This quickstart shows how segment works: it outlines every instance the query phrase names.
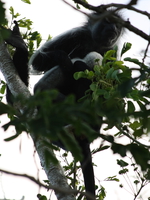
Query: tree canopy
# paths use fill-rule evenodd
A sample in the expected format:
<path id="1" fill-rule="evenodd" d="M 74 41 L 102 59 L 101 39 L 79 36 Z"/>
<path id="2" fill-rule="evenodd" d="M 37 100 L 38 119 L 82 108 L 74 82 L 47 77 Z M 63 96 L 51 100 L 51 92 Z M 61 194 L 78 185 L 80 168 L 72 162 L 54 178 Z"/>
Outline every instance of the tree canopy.
<path id="1" fill-rule="evenodd" d="M 0 108 L 0 115 L 7 114 L 11 120 L 3 126 L 5 132 L 11 126 L 15 127 L 16 133 L 10 137 L 5 139 L 5 141 L 10 141 L 18 137 L 24 131 L 31 135 L 41 161 L 42 166 L 46 173 L 48 180 L 43 183 L 38 183 L 54 190 L 58 199 L 74 199 L 72 194 L 78 194 L 76 198 L 81 199 L 85 194 L 83 193 L 84 189 L 77 177 L 79 167 L 78 162 L 82 157 L 81 150 L 71 132 L 78 135 L 86 134 L 89 141 L 92 142 L 99 138 L 101 142 L 100 147 L 93 149 L 92 154 L 102 154 L 104 150 L 110 149 L 115 154 L 119 154 L 122 158 L 117 160 L 117 163 L 120 168 L 119 174 L 127 175 L 130 165 L 135 173 L 134 185 L 139 189 L 133 194 L 133 199 L 138 199 L 142 188 L 148 184 L 150 179 L 150 146 L 149 142 L 150 124 L 150 102 L 150 71 L 149 64 L 145 61 L 149 51 L 149 46 L 150 36 L 135 27 L 128 21 L 121 19 L 117 21 L 125 28 L 137 34 L 148 42 L 147 48 L 143 50 L 145 54 L 140 61 L 136 58 L 126 57 L 126 53 L 132 48 L 132 44 L 126 42 L 121 49 L 121 52 L 116 48 L 107 52 L 104 56 L 100 66 L 96 59 L 93 72 L 88 70 L 82 72 L 78 72 L 74 74 L 74 79 L 86 78 L 92 81 L 89 89 L 79 103 L 75 103 L 75 98 L 71 95 L 66 98 L 64 102 L 53 103 L 57 94 L 56 90 L 45 92 L 40 92 L 32 96 L 27 88 L 19 80 L 10 57 L 15 49 L 8 45 L 9 55 L 3 42 L 10 36 L 10 30 L 8 26 L 8 21 L 5 15 L 4 3 L 0 1 L 0 68 L 7 82 L 1 81 L 0 90 L 1 97 Z M 16 13 L 11 6 L 10 11 L 12 17 L 12 21 L 17 20 L 20 28 L 24 27 L 27 30 L 22 33 L 22 37 L 27 44 L 30 57 L 33 53 L 40 45 L 43 37 L 36 31 L 32 32 L 32 26 L 33 22 L 29 19 L 23 18 L 18 20 L 19 13 Z M 141 14 L 150 17 L 150 13 L 138 9 L 133 6 L 139 1 L 131 1 L 127 4 L 117 4 L 113 3 L 99 6 L 93 6 L 84 1 L 74 0 L 74 7 L 80 11 L 80 7 L 82 6 L 90 10 L 104 13 L 103 18 L 112 13 L 105 10 L 114 6 L 115 8 L 112 12 L 127 9 Z M 71 186 L 68 186 L 66 178 L 57 158 L 53 152 L 60 150 L 49 142 L 50 140 L 61 140 L 73 156 L 74 160 L 63 167 Z M 3 94 L 5 93 L 6 83 L 11 87 L 15 97 L 16 105 L 12 106 L 3 103 Z M 103 185 L 97 186 L 97 199 L 104 200 L 107 194 Z M 119 182 L 119 178 L 115 175 L 107 178 L 107 181 L 114 181 Z M 101 126 L 100 132 L 93 131 L 92 126 Z M 48 198 L 39 193 L 38 199 L 43 200 Z M 131 159 L 131 163 L 127 163 L 125 159 L 128 155 Z M 129 138 L 128 143 L 123 142 L 124 138 Z M 141 142 L 141 138 L 146 138 L 146 143 Z M 56 179 L 63 176 L 61 183 Z M 30 4 L 30 0 L 23 0 L 23 2 Z M 54 173 L 51 173 L 52 169 L 56 169 Z M 17 87 L 14 82 L 17 78 Z M 69 124 L 64 128 L 63 124 Z M 35 182 L 37 181 L 28 176 Z M 2 173 L 6 171 L 1 169 Z M 119 52 L 120 58 L 117 57 Z M 68 152 L 63 156 L 67 156 Z M 40 110 L 36 110 L 40 107 Z"/>

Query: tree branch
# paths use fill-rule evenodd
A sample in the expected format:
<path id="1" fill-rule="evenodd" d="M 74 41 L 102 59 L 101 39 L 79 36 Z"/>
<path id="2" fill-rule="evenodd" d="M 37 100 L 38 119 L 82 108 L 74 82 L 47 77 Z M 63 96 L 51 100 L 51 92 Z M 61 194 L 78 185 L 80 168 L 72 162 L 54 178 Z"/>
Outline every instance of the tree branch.
<path id="1" fill-rule="evenodd" d="M 6 48 L 6 46 L 4 42 L 3 41 L 0 45 L 0 69 L 4 76 L 9 88 L 14 96 L 16 96 L 20 94 L 24 96 L 25 99 L 28 99 L 31 95 L 28 89 L 25 85 L 20 79 L 14 65 Z M 46 148 L 43 143 L 43 138 L 37 139 L 36 134 L 37 133 L 30 133 L 31 136 L 33 140 L 37 151 L 41 162 L 43 167 L 50 182 L 55 188 L 61 188 L 65 190 L 66 190 L 70 189 L 69 184 L 68 186 L 67 180 L 60 165 L 58 164 L 53 164 L 51 161 L 46 167 L 46 163 L 45 148 Z M 55 191 L 56 197 L 60 200 L 74 200 L 74 198 L 72 194 L 65 194 L 56 190 Z M 22 105 L 18 104 L 16 108 L 23 112 L 25 108 L 25 105 Z M 55 156 L 52 150 L 48 149 L 48 151 L 52 151 L 50 152 Z M 2 41 L 2 38 L 0 38 L 0 41 Z M 31 118 L 34 116 L 30 116 Z"/>
<path id="2" fill-rule="evenodd" d="M 58 187 L 51 184 L 47 185 L 49 186 L 43 184 L 39 181 L 37 180 L 33 177 L 26 174 L 20 174 L 8 171 L 1 169 L 0 168 L 0 172 L 3 173 L 15 176 L 18 176 L 29 179 L 30 180 L 41 187 L 43 187 L 47 189 L 51 189 L 60 192 L 58 193 L 69 194 L 77 194 L 79 193 L 88 197 L 89 199 L 94 200 L 96 199 L 93 199 L 93 195 L 87 194 L 84 192 L 80 192 L 77 190 L 69 188 L 69 189 Z"/>
<path id="3" fill-rule="evenodd" d="M 140 142 L 134 138 L 128 133 L 123 130 L 123 129 L 118 126 L 115 127 L 122 133 L 122 134 L 126 136 L 130 139 L 137 144 L 138 144 L 146 148 L 150 148 L 150 145 L 146 145 Z"/>
<path id="4" fill-rule="evenodd" d="M 105 5 L 95 6 L 93 6 L 89 4 L 84 1 L 80 0 L 72 0 L 76 3 L 83 6 L 83 7 L 88 9 L 94 11 L 101 13 L 101 19 L 111 16 L 113 13 L 117 12 L 122 9 L 126 9 L 131 10 L 144 15 L 148 17 L 150 20 L 150 13 L 146 12 L 147 11 L 142 11 L 133 7 L 132 6 L 129 2 L 129 4 L 119 4 L 113 3 Z M 145 33 L 141 30 L 137 28 L 130 23 L 129 18 L 128 20 L 124 20 L 120 18 L 113 18 L 114 22 L 120 23 L 121 25 L 129 30 L 134 33 L 138 35 L 144 39 L 148 41 L 150 41 L 150 36 Z M 111 9 L 107 11 L 106 9 L 108 8 L 112 8 L 113 7 L 117 8 L 112 10 Z M 64 2 L 68 4 L 65 0 L 61 0 Z M 78 10 L 79 12 L 83 13 L 82 11 Z M 76 9 L 75 6 L 74 9 Z"/>
<path id="5" fill-rule="evenodd" d="M 29 179 L 30 180 L 35 183 L 41 187 L 43 187 L 47 189 L 48 187 L 40 182 L 40 181 L 37 180 L 33 177 L 26 174 L 20 174 L 8 171 L 1 169 L 0 168 L 0 172 L 3 173 L 15 176 L 18 176 Z"/>
<path id="6" fill-rule="evenodd" d="M 43 145 L 43 140 L 37 139 L 39 140 L 34 139 L 35 142 L 36 140 L 36 149 L 38 154 L 40 158 L 41 164 L 47 176 L 50 183 L 54 189 L 56 195 L 58 199 L 59 200 L 75 200 L 74 195 L 73 197 L 73 192 L 66 193 L 66 191 L 71 191 L 71 189 L 67 182 L 67 181 L 62 168 L 59 163 L 56 165 L 53 164 L 53 162 L 48 162 L 47 164 L 47 160 L 45 155 L 45 151 L 48 151 L 55 156 L 53 151 L 45 146 L 45 142 Z M 32 138 L 33 137 L 35 136 L 31 134 Z M 57 189 L 60 188 L 61 188 L 61 191 Z"/>

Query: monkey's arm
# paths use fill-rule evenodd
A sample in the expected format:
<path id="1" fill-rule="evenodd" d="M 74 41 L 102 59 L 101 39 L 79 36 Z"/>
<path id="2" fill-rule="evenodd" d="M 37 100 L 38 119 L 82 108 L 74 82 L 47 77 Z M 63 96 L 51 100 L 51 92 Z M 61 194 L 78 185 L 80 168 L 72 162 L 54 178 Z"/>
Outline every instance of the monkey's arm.
<path id="1" fill-rule="evenodd" d="M 92 45 L 90 35 L 90 31 L 86 29 L 88 28 L 82 28 L 81 27 L 71 30 L 66 33 L 62 34 L 47 42 L 38 50 L 32 56 L 29 62 L 30 66 L 31 64 L 35 70 L 42 71 L 46 71 L 52 68 L 57 65 L 64 67 L 68 69 L 71 67 L 71 59 L 74 58 L 78 57 L 82 58 L 88 53 L 91 48 Z"/>

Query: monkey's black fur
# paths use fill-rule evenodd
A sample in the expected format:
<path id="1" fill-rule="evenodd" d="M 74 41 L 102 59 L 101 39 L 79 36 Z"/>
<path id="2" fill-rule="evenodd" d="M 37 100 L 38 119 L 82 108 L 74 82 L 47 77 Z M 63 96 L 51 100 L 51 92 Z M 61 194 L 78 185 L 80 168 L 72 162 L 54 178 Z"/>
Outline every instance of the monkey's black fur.
<path id="1" fill-rule="evenodd" d="M 55 88 L 59 90 L 59 100 L 64 100 L 65 96 L 70 94 L 74 94 L 77 100 L 84 96 L 85 92 L 89 87 L 90 81 L 82 78 L 81 80 L 75 81 L 73 77 L 73 73 L 77 71 L 83 71 L 90 68 L 83 61 L 77 61 L 72 63 L 71 59 L 78 58 L 82 59 L 89 53 L 93 51 L 97 52 L 102 55 L 107 51 L 113 48 L 119 37 L 122 31 L 122 27 L 120 25 L 113 22 L 113 18 L 121 17 L 116 14 L 104 19 L 100 19 L 101 15 L 102 14 L 94 13 L 85 25 L 71 30 L 45 43 L 32 57 L 30 62 L 35 70 L 43 71 L 46 72 L 42 79 L 37 83 L 35 87 L 35 91 L 40 90 L 45 90 Z M 93 169 L 89 143 L 85 138 L 84 140 L 77 138 L 79 144 L 82 150 L 84 156 L 84 160 L 81 163 L 84 179 L 86 191 L 91 193 L 91 194 L 95 195 L 95 186 Z"/>
<path id="2" fill-rule="evenodd" d="M 102 56 L 107 51 L 113 48 L 121 33 L 122 29 L 120 25 L 118 24 L 113 23 L 113 17 L 117 17 L 117 15 L 110 16 L 109 18 L 104 19 L 100 19 L 101 15 L 96 13 L 94 13 L 86 24 L 80 27 L 71 30 L 47 42 L 35 53 L 31 59 L 30 63 L 31 63 L 34 69 L 41 71 L 46 71 L 57 65 L 62 66 L 66 69 L 71 70 L 72 63 L 71 63 L 70 59 L 75 58 L 83 58 L 89 53 L 93 51 L 100 53 Z"/>
<path id="3" fill-rule="evenodd" d="M 23 82 L 24 82 L 27 87 L 28 85 L 28 80 L 29 76 L 28 67 L 28 52 L 27 47 L 20 33 L 18 25 L 16 21 L 14 21 L 15 25 L 12 32 L 11 30 L 10 33 L 10 37 L 5 41 L 9 44 L 16 48 L 16 49 L 13 56 L 13 62 L 18 73 L 18 74 Z M 13 104 L 13 95 L 12 95 L 10 90 L 9 89 L 7 85 L 7 87 L 6 98 L 8 103 Z"/>
<path id="4" fill-rule="evenodd" d="M 76 81 L 73 77 L 74 72 L 80 71 L 84 71 L 85 69 L 89 69 L 88 63 L 81 61 L 87 54 L 93 51 L 97 52 L 102 55 L 107 51 L 113 48 L 117 41 L 122 31 L 122 27 L 120 25 L 113 22 L 113 18 L 121 17 L 116 14 L 111 15 L 109 18 L 101 19 L 101 14 L 93 13 L 86 24 L 80 27 L 71 30 L 45 43 L 31 58 L 30 62 L 35 70 L 42 71 L 46 72 L 42 79 L 35 85 L 34 91 L 41 90 L 58 89 L 59 93 L 58 100 L 62 101 L 66 96 L 70 94 L 74 94 L 77 100 L 84 96 L 86 90 L 89 88 L 90 82 L 89 80 L 83 78 Z M 86 191 L 91 193 L 91 194 L 95 195 L 95 188 L 94 175 L 90 150 L 89 143 L 85 137 L 84 139 L 76 138 L 82 150 L 84 158 L 81 162 L 81 165 L 83 173 Z M 18 67 L 19 60 L 17 64 L 17 57 L 16 59 L 16 63 L 14 59 L 14 63 L 22 80 L 24 76 L 25 78 L 24 82 L 27 86 L 28 75 L 21 72 L 21 74 Z M 73 58 L 78 58 L 79 61 L 72 62 Z M 23 52 L 16 48 L 16 53 Z M 23 67 L 27 67 L 26 65 Z M 25 61 L 26 64 L 26 58 Z"/>

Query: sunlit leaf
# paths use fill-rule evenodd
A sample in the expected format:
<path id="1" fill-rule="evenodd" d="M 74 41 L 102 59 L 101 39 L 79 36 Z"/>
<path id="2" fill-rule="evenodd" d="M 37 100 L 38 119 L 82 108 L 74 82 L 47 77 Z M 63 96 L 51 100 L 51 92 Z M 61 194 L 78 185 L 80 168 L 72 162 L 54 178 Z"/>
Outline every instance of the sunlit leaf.
<path id="1" fill-rule="evenodd" d="M 124 43 L 121 53 L 121 56 L 129 50 L 131 49 L 132 44 L 130 43 Z"/>
<path id="2" fill-rule="evenodd" d="M 31 4 L 30 0 L 20 0 L 23 2 L 29 4 Z"/>

